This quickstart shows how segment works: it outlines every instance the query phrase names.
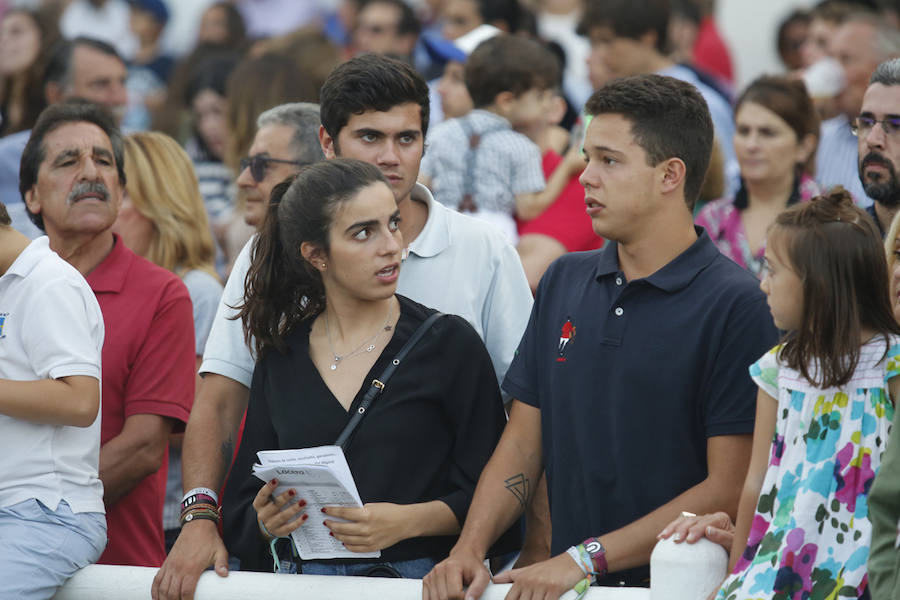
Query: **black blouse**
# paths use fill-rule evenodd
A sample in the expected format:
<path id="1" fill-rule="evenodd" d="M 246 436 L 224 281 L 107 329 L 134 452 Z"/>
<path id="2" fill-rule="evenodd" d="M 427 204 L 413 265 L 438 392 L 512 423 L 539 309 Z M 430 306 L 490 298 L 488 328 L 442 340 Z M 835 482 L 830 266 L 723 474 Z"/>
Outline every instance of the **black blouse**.
<path id="1" fill-rule="evenodd" d="M 441 500 L 451 508 L 462 526 L 479 476 L 498 441 L 506 420 L 493 366 L 481 339 L 465 320 L 452 314 L 439 319 L 405 358 L 357 428 L 345 452 L 363 502 L 387 502 L 407 504 Z M 271 350 L 257 363 L 252 380 L 249 405 L 243 437 L 223 497 L 224 538 L 229 551 L 252 565 L 265 545 L 261 539 L 252 502 L 263 483 L 250 473 L 259 450 L 302 448 L 333 444 L 358 406 L 373 379 L 377 378 L 411 335 L 433 310 L 399 295 L 400 315 L 394 334 L 365 379 L 347 412 L 327 387 L 309 356 L 309 325 L 299 327 L 285 338 L 290 350 L 285 354 Z M 457 536 L 431 536 L 404 540 L 382 551 L 382 561 L 430 557 L 439 560 L 447 556 Z M 499 552 L 515 548 L 519 537 L 515 525 L 504 537 Z M 314 514 L 303 527 L 325 527 Z"/>

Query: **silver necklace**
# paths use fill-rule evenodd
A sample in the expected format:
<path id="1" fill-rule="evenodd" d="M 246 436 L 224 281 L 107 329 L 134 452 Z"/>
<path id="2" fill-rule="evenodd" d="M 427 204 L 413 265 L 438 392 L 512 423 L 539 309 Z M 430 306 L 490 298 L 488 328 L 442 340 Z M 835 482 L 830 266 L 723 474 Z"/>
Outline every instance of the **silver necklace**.
<path id="1" fill-rule="evenodd" d="M 391 331 L 392 327 L 389 323 L 391 319 L 393 306 L 393 301 L 389 305 L 387 316 L 382 326 L 377 330 L 375 334 L 360 344 L 357 348 L 346 354 L 342 355 L 338 355 L 334 350 L 331 338 L 327 311 L 325 311 L 325 323 L 326 335 L 330 351 L 333 357 L 333 361 L 330 367 L 333 371 L 337 369 L 339 363 L 343 360 L 348 359 L 364 352 L 370 353 L 375 350 L 376 346 L 375 342 L 382 332 L 387 331 Z"/>

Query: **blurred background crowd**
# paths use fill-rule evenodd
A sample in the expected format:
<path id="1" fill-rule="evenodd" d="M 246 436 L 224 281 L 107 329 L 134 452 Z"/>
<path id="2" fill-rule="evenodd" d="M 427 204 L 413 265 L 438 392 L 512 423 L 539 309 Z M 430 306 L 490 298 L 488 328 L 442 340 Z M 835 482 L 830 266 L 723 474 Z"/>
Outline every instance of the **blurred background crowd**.
<path id="1" fill-rule="evenodd" d="M 591 92 L 612 77 L 650 72 L 669 73 L 698 85 L 710 105 L 717 131 L 716 159 L 707 177 L 702 201 L 766 194 L 755 182 L 772 178 L 771 172 L 752 174 L 746 146 L 735 133 L 734 107 L 755 73 L 739 73 L 742 52 L 765 55 L 770 39 L 782 64 L 755 66 L 803 81 L 819 120 L 803 123 L 786 115 L 799 106 L 773 108 L 771 97 L 757 94 L 752 102 L 789 124 L 808 156 L 801 177 L 795 178 L 794 161 L 771 161 L 789 165 L 780 178 L 798 183 L 783 193 L 810 196 L 819 185 L 844 184 L 862 205 L 869 205 L 856 173 L 856 145 L 849 132 L 849 120 L 856 116 L 869 75 L 880 60 L 900 55 L 899 2 L 891 0 L 757 3 L 758 28 L 749 23 L 757 48 L 729 40 L 730 24 L 749 8 L 711 0 L 679 0 L 652 3 L 629 19 L 581 0 L 0 0 L 0 199 L 9 207 L 15 226 L 32 237 L 39 235 L 27 219 L 16 184 L 19 156 L 32 126 L 45 105 L 75 94 L 112 106 L 126 132 L 157 130 L 177 139 L 193 162 L 216 247 L 216 269 L 222 277 L 257 224 L 242 192 L 239 159 L 247 155 L 262 111 L 287 102 L 317 102 L 321 84 L 334 67 L 362 52 L 385 53 L 409 61 L 429 82 L 432 93 L 431 125 L 468 113 L 474 107 L 465 80 L 464 63 L 477 44 L 501 31 L 537 39 L 554 55 L 561 69 L 537 121 L 512 124 L 541 148 L 545 177 L 558 168 L 568 169 L 569 183 L 557 197 L 579 204 L 578 162 L 561 160 L 583 129 L 579 113 Z M 552 203 L 545 218 L 532 225 L 520 215 L 508 235 L 518 245 L 530 283 L 534 286 L 550 261 L 566 251 L 592 249 L 603 243 L 592 236 L 588 219 L 581 215 L 574 226 Z M 84 82 L 73 80 L 79 52 L 93 72 L 84 74 Z M 71 40 L 98 41 L 93 47 L 81 43 L 73 56 Z M 707 213 L 704 223 L 709 228 L 717 216 Z M 758 246 L 751 231 L 750 248 Z"/>

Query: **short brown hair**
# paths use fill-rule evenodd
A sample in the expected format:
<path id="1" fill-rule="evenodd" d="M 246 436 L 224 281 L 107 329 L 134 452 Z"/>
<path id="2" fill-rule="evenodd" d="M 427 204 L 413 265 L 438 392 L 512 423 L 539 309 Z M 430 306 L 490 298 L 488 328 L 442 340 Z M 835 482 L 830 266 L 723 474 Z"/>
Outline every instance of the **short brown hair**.
<path id="1" fill-rule="evenodd" d="M 670 0 L 586 0 L 583 13 L 577 28 L 577 33 L 584 36 L 590 36 L 592 29 L 599 27 L 609 27 L 616 36 L 638 40 L 648 31 L 656 34 L 655 48 L 661 53 L 666 53 L 668 48 L 668 27 L 671 14 Z"/>
<path id="2" fill-rule="evenodd" d="M 550 50 L 537 41 L 516 35 L 498 35 L 479 44 L 469 57 L 465 66 L 465 84 L 476 108 L 481 108 L 493 104 L 498 94 L 509 91 L 518 97 L 532 88 L 547 89 L 555 86 L 559 80 L 561 68 L 558 60 Z"/>
<path id="3" fill-rule="evenodd" d="M 585 110 L 589 115 L 618 114 L 630 121 L 633 139 L 646 153 L 648 165 L 654 166 L 667 159 L 676 157 L 684 162 L 686 169 L 684 192 L 686 202 L 691 209 L 699 195 L 709 163 L 713 145 L 713 125 L 707 104 L 697 89 L 691 84 L 669 77 L 652 74 L 632 76 L 611 81 L 595 92 L 586 103 Z"/>

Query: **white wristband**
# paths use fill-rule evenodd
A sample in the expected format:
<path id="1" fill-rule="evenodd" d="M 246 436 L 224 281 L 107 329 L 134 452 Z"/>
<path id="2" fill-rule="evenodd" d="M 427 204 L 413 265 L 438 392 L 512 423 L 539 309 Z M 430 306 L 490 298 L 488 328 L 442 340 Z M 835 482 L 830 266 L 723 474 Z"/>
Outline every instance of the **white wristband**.
<path id="1" fill-rule="evenodd" d="M 590 574 L 587 571 L 585 566 L 582 561 L 579 552 L 575 546 L 572 546 L 567 549 L 567 553 L 575 562 L 582 571 L 585 576 L 589 578 Z"/>
<path id="2" fill-rule="evenodd" d="M 208 488 L 202 487 L 198 487 L 192 489 L 183 495 L 182 502 L 183 503 L 190 497 L 199 494 L 204 494 L 209 496 L 213 498 L 216 504 L 220 503 L 216 492 Z"/>

